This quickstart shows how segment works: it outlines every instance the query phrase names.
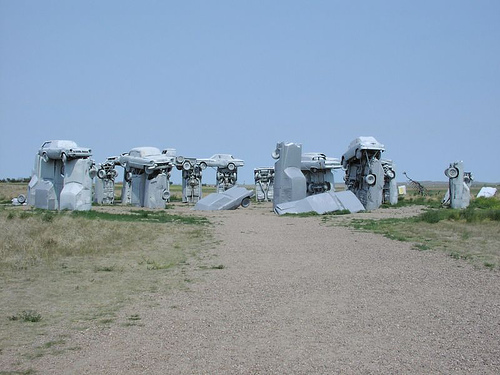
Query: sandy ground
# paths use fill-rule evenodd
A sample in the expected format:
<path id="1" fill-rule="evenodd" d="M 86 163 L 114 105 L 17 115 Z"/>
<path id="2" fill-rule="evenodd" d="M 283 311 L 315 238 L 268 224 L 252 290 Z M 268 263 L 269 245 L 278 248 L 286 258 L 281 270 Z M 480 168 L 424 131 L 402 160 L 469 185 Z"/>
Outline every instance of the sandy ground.
<path id="1" fill-rule="evenodd" d="M 215 224 L 216 238 L 223 240 L 213 252 L 224 269 L 206 271 L 200 281 L 191 284 L 189 291 L 178 291 L 158 298 L 156 307 L 130 306 L 123 314 L 140 314 L 142 326 L 101 328 L 72 335 L 72 340 L 82 349 L 54 356 L 45 356 L 32 361 L 32 367 L 42 374 L 270 374 L 451 373 L 500 374 L 500 272 L 476 269 L 463 261 L 458 261 L 438 252 L 418 252 L 410 244 L 390 240 L 374 234 L 357 232 L 347 228 L 322 225 L 321 218 L 279 217 L 270 212 L 270 205 L 257 205 L 245 210 L 205 213 Z M 414 214 L 403 210 L 377 210 L 377 216 Z"/>

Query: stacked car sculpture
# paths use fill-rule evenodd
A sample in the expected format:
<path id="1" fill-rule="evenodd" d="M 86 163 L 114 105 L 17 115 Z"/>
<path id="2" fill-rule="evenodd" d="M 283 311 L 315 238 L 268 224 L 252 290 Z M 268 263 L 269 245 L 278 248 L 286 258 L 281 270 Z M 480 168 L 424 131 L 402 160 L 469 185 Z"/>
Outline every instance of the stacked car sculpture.
<path id="1" fill-rule="evenodd" d="M 302 212 L 309 209 L 318 212 L 346 209 L 352 212 L 362 209 L 371 210 L 378 208 L 383 203 L 397 204 L 398 198 L 395 165 L 392 160 L 380 158 L 386 147 L 373 137 L 361 136 L 352 141 L 341 159 L 328 157 L 323 153 L 314 152 L 302 153 L 302 144 L 279 142 L 271 156 L 276 160 L 274 167 L 254 168 L 255 192 L 240 188 L 236 189 L 238 168 L 244 167 L 244 161 L 229 154 L 215 154 L 209 158 L 201 158 L 177 156 L 175 148 L 161 150 L 155 147 L 137 147 L 119 156 L 109 157 L 104 163 L 96 164 L 91 158 L 91 149 L 78 146 L 75 142 L 67 140 L 53 140 L 44 142 L 37 153 L 31 179 L 28 187 L 27 204 L 39 208 L 54 210 L 90 210 L 93 202 L 99 204 L 114 204 L 115 179 L 118 175 L 117 166 L 123 167 L 123 182 L 121 203 L 150 208 L 163 208 L 170 199 L 170 179 L 173 168 L 182 171 L 182 202 L 195 204 L 195 209 L 215 210 L 248 207 L 251 197 L 255 195 L 257 201 L 273 201 L 273 208 L 277 213 Z M 465 208 L 469 205 L 472 173 L 463 171 L 463 162 L 455 162 L 444 172 L 449 179 L 449 189 L 443 203 L 455 208 Z M 209 167 L 216 169 L 216 193 L 208 199 L 202 198 L 202 174 Z M 334 173 L 337 169 L 345 171 L 344 180 L 348 193 L 335 193 Z"/>

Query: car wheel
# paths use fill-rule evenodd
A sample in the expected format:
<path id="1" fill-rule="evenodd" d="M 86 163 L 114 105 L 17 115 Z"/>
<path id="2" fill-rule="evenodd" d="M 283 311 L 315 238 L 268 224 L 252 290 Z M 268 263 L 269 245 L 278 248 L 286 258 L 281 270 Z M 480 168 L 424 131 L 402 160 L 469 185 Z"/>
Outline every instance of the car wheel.
<path id="1" fill-rule="evenodd" d="M 393 179 L 395 176 L 395 172 L 392 170 L 388 170 L 387 173 L 387 177 L 388 175 L 389 179 Z"/>
<path id="2" fill-rule="evenodd" d="M 227 166 L 227 167 L 230 171 L 234 171 L 236 168 L 235 164 L 231 163 L 230 162 Z"/>
<path id="3" fill-rule="evenodd" d="M 182 164 L 183 169 L 187 171 L 191 169 L 191 167 L 192 167 L 190 162 L 188 161 L 184 161 L 183 166 Z"/>
<path id="4" fill-rule="evenodd" d="M 250 206 L 251 201 L 249 197 L 247 197 L 242 200 L 241 205 L 244 208 L 246 208 Z"/>
<path id="5" fill-rule="evenodd" d="M 92 180 L 96 175 L 97 173 L 97 171 L 95 167 L 91 167 L 89 170 L 89 175 Z"/>
<path id="6" fill-rule="evenodd" d="M 457 168 L 451 167 L 445 171 L 445 175 L 450 178 L 452 179 L 457 177 L 459 173 Z"/>
<path id="7" fill-rule="evenodd" d="M 67 157 L 66 153 L 63 152 L 61 155 L 61 159 L 64 164 L 67 162 Z"/>
<path id="8" fill-rule="evenodd" d="M 207 167 L 207 163 L 203 162 L 202 161 L 199 165 L 201 170 L 205 170 Z"/>
<path id="9" fill-rule="evenodd" d="M 49 160 L 49 159 L 48 155 L 44 152 L 41 157 L 42 158 L 44 162 L 48 162 Z"/>
<path id="10" fill-rule="evenodd" d="M 170 197 L 170 192 L 168 190 L 164 189 L 162 193 L 162 199 L 166 201 L 168 201 Z"/>
<path id="11" fill-rule="evenodd" d="M 132 178 L 132 173 L 130 172 L 126 172 L 124 175 L 124 177 L 125 181 L 130 182 Z"/>
<path id="12" fill-rule="evenodd" d="M 26 196 L 22 194 L 18 195 L 17 199 L 20 204 L 22 204 L 26 202 Z"/>
<path id="13" fill-rule="evenodd" d="M 99 169 L 98 173 L 97 174 L 98 178 L 103 179 L 106 177 L 106 171 L 103 169 Z"/>
<path id="14" fill-rule="evenodd" d="M 372 174 L 369 174 L 365 176 L 365 181 L 368 185 L 373 186 L 375 184 L 376 180 L 376 176 Z"/>

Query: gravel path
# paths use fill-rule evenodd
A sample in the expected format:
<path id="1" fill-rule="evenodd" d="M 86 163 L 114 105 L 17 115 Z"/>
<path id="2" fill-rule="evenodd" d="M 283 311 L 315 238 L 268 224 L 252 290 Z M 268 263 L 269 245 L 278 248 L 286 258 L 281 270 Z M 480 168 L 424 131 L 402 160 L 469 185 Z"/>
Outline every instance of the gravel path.
<path id="1" fill-rule="evenodd" d="M 207 270 L 200 281 L 192 283 L 189 291 L 177 291 L 159 300 L 156 307 L 134 306 L 124 313 L 140 313 L 144 326 L 127 327 L 117 326 L 104 330 L 89 331 L 77 338 L 81 350 L 40 358 L 35 367 L 40 373 L 55 374 L 266 374 L 453 373 L 500 374 L 500 273 L 478 269 L 437 252 L 412 251 L 411 244 L 393 241 L 374 234 L 355 232 L 348 228 L 324 226 L 318 217 L 300 218 L 274 216 L 266 205 L 259 205 L 246 210 L 206 213 L 216 224 L 216 236 L 223 241 L 214 251 L 218 255 L 214 262 L 225 265 L 224 269 Z"/>

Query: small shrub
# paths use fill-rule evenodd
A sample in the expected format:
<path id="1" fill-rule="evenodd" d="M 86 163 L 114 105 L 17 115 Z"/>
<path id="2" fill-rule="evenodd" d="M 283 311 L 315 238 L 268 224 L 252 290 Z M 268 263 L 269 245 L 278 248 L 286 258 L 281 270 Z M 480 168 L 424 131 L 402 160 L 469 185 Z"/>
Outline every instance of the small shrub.
<path id="1" fill-rule="evenodd" d="M 416 243 L 415 248 L 421 251 L 425 251 L 431 249 L 431 247 L 425 244 L 417 244 Z"/>
<path id="2" fill-rule="evenodd" d="M 345 210 L 341 210 L 325 213 L 325 215 L 344 215 L 351 214 L 351 211 L 347 209 L 343 209 Z"/>
<path id="3" fill-rule="evenodd" d="M 485 212 L 485 217 L 491 220 L 496 221 L 500 221 L 500 209 L 490 209 Z"/>
<path id="4" fill-rule="evenodd" d="M 461 212 L 461 216 L 469 223 L 476 222 L 480 220 L 480 216 L 482 216 L 472 207 L 470 206 Z"/>
<path id="5" fill-rule="evenodd" d="M 500 201 L 499 199 L 491 198 L 480 197 L 476 199 L 475 199 L 471 202 L 470 207 L 482 209 L 500 209 Z"/>
<path id="6" fill-rule="evenodd" d="M 441 220 L 442 220 L 444 215 L 442 214 L 442 210 L 430 210 L 421 214 L 417 217 L 417 221 L 421 221 L 432 224 L 437 223 Z"/>
<path id="7" fill-rule="evenodd" d="M 41 314 L 33 310 L 25 310 L 20 313 L 16 315 L 12 316 L 9 317 L 9 320 L 14 321 L 21 320 L 19 321 L 32 322 L 38 322 L 43 319 L 42 318 Z"/>

